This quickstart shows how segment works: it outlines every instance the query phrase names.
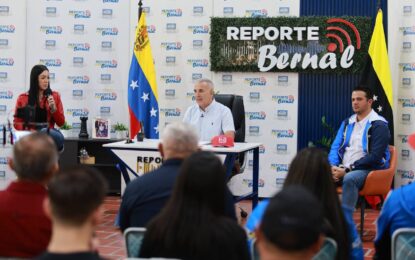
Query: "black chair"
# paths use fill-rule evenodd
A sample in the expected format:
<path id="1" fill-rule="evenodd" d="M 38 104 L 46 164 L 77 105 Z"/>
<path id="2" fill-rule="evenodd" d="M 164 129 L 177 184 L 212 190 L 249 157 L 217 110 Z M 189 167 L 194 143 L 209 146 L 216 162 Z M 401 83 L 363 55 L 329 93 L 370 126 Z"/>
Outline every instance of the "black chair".
<path id="1" fill-rule="evenodd" d="M 235 137 L 234 142 L 245 142 L 245 112 L 243 100 L 242 96 L 230 94 L 215 94 L 215 100 L 220 103 L 226 106 L 231 110 L 233 118 L 235 130 Z M 232 170 L 231 176 L 229 176 L 229 179 L 235 175 L 243 172 L 246 162 L 245 158 L 246 154 L 244 153 L 239 153 L 236 159 L 236 163 Z"/>

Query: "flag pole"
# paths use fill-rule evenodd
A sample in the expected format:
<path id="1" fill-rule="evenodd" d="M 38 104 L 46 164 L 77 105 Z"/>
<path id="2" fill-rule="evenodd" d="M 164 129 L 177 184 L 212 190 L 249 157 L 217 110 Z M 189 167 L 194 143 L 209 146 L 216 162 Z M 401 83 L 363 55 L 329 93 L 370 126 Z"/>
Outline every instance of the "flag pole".
<path id="1" fill-rule="evenodd" d="M 142 11 L 142 0 L 140 0 L 138 4 L 138 21 L 140 19 Z"/>

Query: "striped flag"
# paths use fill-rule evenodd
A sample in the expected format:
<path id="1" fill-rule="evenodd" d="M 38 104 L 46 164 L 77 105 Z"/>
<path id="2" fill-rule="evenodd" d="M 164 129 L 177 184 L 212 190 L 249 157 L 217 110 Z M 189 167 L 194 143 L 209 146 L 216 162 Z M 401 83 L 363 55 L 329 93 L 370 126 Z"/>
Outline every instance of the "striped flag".
<path id="1" fill-rule="evenodd" d="M 368 51 L 369 55 L 368 60 L 362 79 L 361 83 L 372 89 L 374 94 L 372 107 L 376 112 L 382 116 L 388 121 L 391 134 L 392 137 L 390 142 L 393 144 L 393 113 L 392 109 L 393 105 L 393 93 L 391 76 L 388 56 L 383 24 L 383 13 L 381 9 L 379 9 L 377 14 L 374 28 Z"/>
<path id="2" fill-rule="evenodd" d="M 140 17 L 135 35 L 134 49 L 129 73 L 128 94 L 128 102 L 130 118 L 130 135 L 133 139 L 142 127 L 144 131 L 146 138 L 154 139 L 158 139 L 159 135 L 159 117 L 158 94 L 156 82 L 156 77 L 152 53 L 149 40 L 145 18 L 145 13 L 143 12 Z"/>

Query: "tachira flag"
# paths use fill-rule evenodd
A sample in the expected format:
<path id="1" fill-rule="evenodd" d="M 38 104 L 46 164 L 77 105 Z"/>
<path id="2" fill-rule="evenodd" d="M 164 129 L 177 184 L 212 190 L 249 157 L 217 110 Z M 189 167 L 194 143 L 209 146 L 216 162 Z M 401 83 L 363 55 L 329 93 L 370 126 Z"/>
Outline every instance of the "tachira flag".
<path id="1" fill-rule="evenodd" d="M 372 89 L 374 94 L 372 107 L 376 112 L 384 117 L 388 121 L 391 134 L 391 144 L 393 144 L 393 114 L 392 110 L 393 104 L 393 93 L 391 76 L 388 56 L 383 24 L 383 14 L 380 8 L 377 14 L 374 28 L 368 51 L 369 55 L 365 70 L 363 74 L 361 83 Z"/>
<path id="2" fill-rule="evenodd" d="M 153 59 L 145 19 L 145 13 L 143 12 L 140 18 L 136 29 L 134 47 L 130 69 L 129 73 L 128 100 L 130 119 L 130 134 L 131 138 L 134 138 L 141 128 L 144 129 L 145 136 L 146 138 L 157 139 L 159 136 L 159 117 L 158 94 L 156 82 L 156 77 Z"/>

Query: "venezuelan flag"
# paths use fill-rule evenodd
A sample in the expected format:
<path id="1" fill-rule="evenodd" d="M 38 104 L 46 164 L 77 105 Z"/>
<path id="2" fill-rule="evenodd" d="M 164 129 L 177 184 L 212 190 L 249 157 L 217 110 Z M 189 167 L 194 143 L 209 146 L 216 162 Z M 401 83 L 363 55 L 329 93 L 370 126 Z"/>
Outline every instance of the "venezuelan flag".
<path id="1" fill-rule="evenodd" d="M 156 77 L 153 59 L 145 18 L 145 13 L 143 12 L 140 17 L 135 35 L 134 50 L 130 67 L 128 89 L 128 102 L 130 118 L 130 137 L 134 138 L 139 131 L 143 129 L 146 138 L 155 139 L 159 139 L 159 117 L 158 94 L 156 82 Z"/>
<path id="2" fill-rule="evenodd" d="M 391 134 L 391 144 L 393 144 L 393 110 L 392 112 L 393 104 L 393 92 L 390 68 L 385 37 L 383 25 L 383 13 L 381 9 L 379 9 L 376 17 L 375 24 L 368 51 L 369 57 L 362 79 L 361 83 L 372 89 L 374 94 L 372 107 L 376 112 L 384 117 L 388 121 Z"/>

